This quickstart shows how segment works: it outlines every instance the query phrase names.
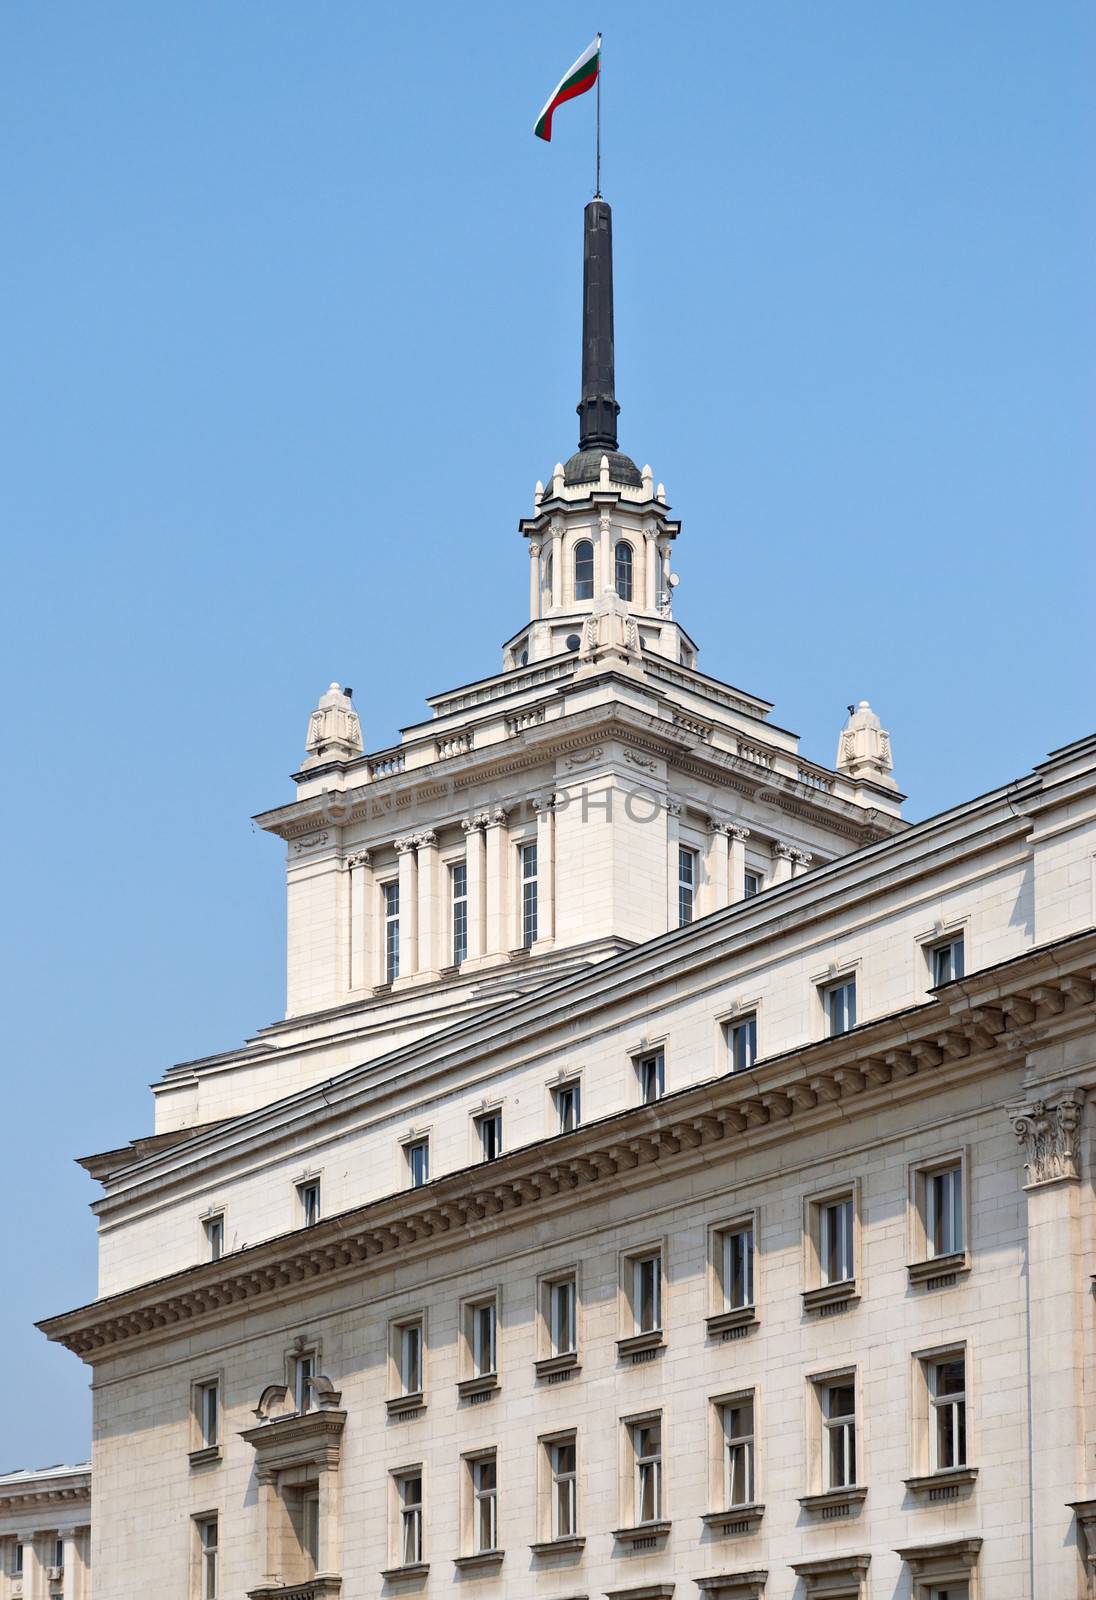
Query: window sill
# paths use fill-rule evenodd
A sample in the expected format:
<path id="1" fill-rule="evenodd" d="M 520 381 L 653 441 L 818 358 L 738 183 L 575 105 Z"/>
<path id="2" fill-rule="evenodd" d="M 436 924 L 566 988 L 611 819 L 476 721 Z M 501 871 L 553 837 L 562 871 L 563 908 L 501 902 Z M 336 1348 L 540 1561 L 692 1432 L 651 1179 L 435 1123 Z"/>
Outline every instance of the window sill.
<path id="1" fill-rule="evenodd" d="M 912 1477 L 904 1480 L 906 1488 L 915 1495 L 926 1495 L 936 1489 L 969 1487 L 975 1483 L 978 1475 L 978 1468 L 964 1466 Z"/>
<path id="2" fill-rule="evenodd" d="M 454 1565 L 460 1571 L 484 1569 L 501 1566 L 504 1558 L 504 1550 L 498 1549 L 490 1551 L 479 1552 L 454 1558 Z"/>
<path id="3" fill-rule="evenodd" d="M 423 1577 L 429 1573 L 430 1567 L 427 1561 L 407 1564 L 384 1570 L 379 1574 L 384 1582 L 395 1582 Z"/>
<path id="4" fill-rule="evenodd" d="M 965 1276 L 971 1272 L 971 1262 L 967 1252 L 962 1251 L 908 1264 L 908 1280 L 911 1286 L 923 1284 L 932 1279 Z"/>
<path id="5" fill-rule="evenodd" d="M 828 1515 L 852 1514 L 860 1510 L 867 1496 L 867 1488 L 863 1486 L 849 1486 L 799 1498 L 799 1503 L 804 1511 L 824 1516 Z"/>
<path id="6" fill-rule="evenodd" d="M 500 1388 L 499 1378 L 497 1372 L 476 1377 L 462 1380 L 457 1384 L 458 1395 L 463 1398 L 468 1396 L 490 1393 Z"/>
<path id="7" fill-rule="evenodd" d="M 222 1450 L 220 1444 L 203 1447 L 189 1452 L 188 1459 L 191 1468 L 197 1468 L 220 1461 L 222 1457 Z"/>
<path id="8" fill-rule="evenodd" d="M 747 1328 L 757 1324 L 759 1320 L 756 1306 L 751 1305 L 709 1316 L 706 1321 L 708 1335 L 719 1335 L 725 1332 L 740 1328 Z"/>
<path id="9" fill-rule="evenodd" d="M 584 1549 L 586 1541 L 585 1535 L 572 1535 L 535 1543 L 529 1547 L 534 1556 L 541 1557 L 570 1553 L 578 1553 Z"/>
<path id="10" fill-rule="evenodd" d="M 803 1292 L 802 1296 L 803 1310 L 808 1312 L 839 1304 L 849 1304 L 859 1301 L 860 1297 L 856 1278 L 841 1282 L 818 1287 Z"/>
<path id="11" fill-rule="evenodd" d="M 389 1416 L 398 1416 L 408 1413 L 417 1413 L 426 1409 L 426 1402 L 424 1393 L 419 1392 L 390 1397 L 386 1401 L 386 1406 Z"/>
<path id="12" fill-rule="evenodd" d="M 618 1355 L 625 1356 L 659 1348 L 665 1345 L 665 1336 L 662 1329 L 657 1329 L 616 1340 Z"/>
<path id="13" fill-rule="evenodd" d="M 537 1378 L 548 1377 L 566 1371 L 577 1371 L 582 1369 L 577 1351 L 573 1351 L 551 1357 L 537 1360 L 534 1365 L 535 1374 Z"/>
<path id="14" fill-rule="evenodd" d="M 661 1520 L 630 1527 L 620 1528 L 613 1531 L 613 1538 L 620 1543 L 631 1544 L 648 1539 L 662 1539 L 668 1536 L 672 1525 L 669 1520 Z"/>
<path id="15" fill-rule="evenodd" d="M 719 1534 L 750 1532 L 756 1531 L 762 1520 L 765 1508 L 764 1504 L 752 1503 L 746 1505 L 704 1514 L 701 1520 L 708 1529 Z"/>

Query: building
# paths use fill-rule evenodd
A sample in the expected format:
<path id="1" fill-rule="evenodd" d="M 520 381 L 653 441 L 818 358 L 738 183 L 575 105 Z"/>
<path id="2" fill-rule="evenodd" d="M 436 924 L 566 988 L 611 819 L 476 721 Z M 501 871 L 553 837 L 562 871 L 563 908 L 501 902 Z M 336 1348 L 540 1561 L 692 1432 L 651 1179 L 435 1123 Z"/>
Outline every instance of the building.
<path id="1" fill-rule="evenodd" d="M 75 1466 L 58 1466 L 0 1474 L 0 1600 L 90 1600 L 91 1465 L 86 1463 Z"/>
<path id="2" fill-rule="evenodd" d="M 1086 1097 L 1096 1082 L 1096 737 L 1056 752 L 1022 779 L 912 827 L 902 821 L 888 736 L 866 702 L 851 708 L 832 770 L 805 759 L 763 699 L 708 678 L 672 607 L 677 534 L 662 487 L 618 448 L 613 362 L 611 217 L 603 200 L 586 206 L 580 448 L 540 486 L 526 520 L 531 615 L 504 645 L 502 672 L 437 697 L 396 747 L 367 754 L 350 692 L 333 685 L 312 715 L 294 799 L 257 820 L 287 844 L 288 1014 L 237 1049 L 170 1069 L 155 1087 L 155 1131 L 83 1163 L 99 1182 L 100 1298 L 41 1326 L 94 1367 L 95 1592 L 135 1600 L 156 1588 L 202 1600 L 383 1596 L 643 1600 L 706 1594 L 721 1600 L 1072 1600 L 1085 1594 L 1093 1492 L 1092 1127 Z"/>

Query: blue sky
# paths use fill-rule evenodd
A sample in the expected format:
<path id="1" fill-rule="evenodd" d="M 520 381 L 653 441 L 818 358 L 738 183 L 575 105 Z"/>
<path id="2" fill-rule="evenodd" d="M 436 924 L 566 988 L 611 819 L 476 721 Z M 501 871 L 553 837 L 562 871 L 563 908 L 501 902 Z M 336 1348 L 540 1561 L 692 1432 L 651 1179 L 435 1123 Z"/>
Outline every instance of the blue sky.
<path id="1" fill-rule="evenodd" d="M 575 446 L 582 206 L 592 190 L 592 99 L 561 110 L 550 148 L 530 128 L 550 88 L 600 25 L 605 37 L 603 190 L 614 205 L 621 445 L 663 480 L 682 524 L 676 614 L 699 642 L 704 669 L 770 699 L 811 757 L 830 763 L 847 702 L 868 696 L 890 729 L 910 817 L 920 817 L 1021 774 L 1053 747 L 1092 730 L 1094 213 L 1096 11 L 1081 0 L 818 4 L 811 0 L 528 6 L 209 0 L 151 6 L 140 0 L 8 0 L 0 17 L 0 309 L 6 382 L 0 395 L 0 535 L 3 539 L 2 688 L 10 767 L 3 794 L 6 1158 L 0 1314 L 8 1370 L 19 1373 L 0 1419 L 0 1469 L 81 1456 L 91 1432 L 86 1368 L 39 1337 L 31 1322 L 94 1296 L 93 1186 L 71 1160 L 151 1129 L 150 1083 L 169 1063 L 228 1046 L 279 1015 L 284 1002 L 281 850 L 248 817 L 289 797 L 309 709 L 331 678 L 353 683 L 369 748 L 383 748 L 434 692 L 496 669 L 499 643 L 526 618 L 528 561 L 515 529 L 538 479 Z"/>

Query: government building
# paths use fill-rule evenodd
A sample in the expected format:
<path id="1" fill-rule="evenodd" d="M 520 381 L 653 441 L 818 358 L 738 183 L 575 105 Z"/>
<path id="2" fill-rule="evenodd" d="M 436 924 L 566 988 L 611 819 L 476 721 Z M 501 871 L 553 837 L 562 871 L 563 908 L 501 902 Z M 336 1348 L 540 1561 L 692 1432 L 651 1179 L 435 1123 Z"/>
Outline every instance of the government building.
<path id="1" fill-rule="evenodd" d="M 618 447 L 610 209 L 600 198 L 585 207 L 579 449 L 545 476 L 519 526 L 529 573 L 529 614 L 503 644 L 498 671 L 435 697 L 393 748 L 367 750 L 351 691 L 333 683 L 311 715 L 291 798 L 256 819 L 286 849 L 288 942 L 286 1015 L 236 1048 L 169 1068 L 155 1086 L 152 1128 L 82 1162 L 98 1186 L 99 1298 L 40 1325 L 89 1366 L 94 1398 L 90 1593 L 98 1600 L 695 1600 L 1080 1600 L 1096 1591 L 1096 1206 L 1091 1093 L 1096 1090 L 1096 736 L 1056 751 L 1015 781 L 913 826 L 903 820 L 888 734 L 866 700 L 850 706 L 832 768 L 805 757 L 764 698 L 709 677 L 674 605 L 679 534 L 663 485 Z M 59 1509 L 33 1507 L 35 1563 L 9 1530 L 12 1479 L 0 1480 L 1 1600 L 83 1596 L 82 1548 Z"/>

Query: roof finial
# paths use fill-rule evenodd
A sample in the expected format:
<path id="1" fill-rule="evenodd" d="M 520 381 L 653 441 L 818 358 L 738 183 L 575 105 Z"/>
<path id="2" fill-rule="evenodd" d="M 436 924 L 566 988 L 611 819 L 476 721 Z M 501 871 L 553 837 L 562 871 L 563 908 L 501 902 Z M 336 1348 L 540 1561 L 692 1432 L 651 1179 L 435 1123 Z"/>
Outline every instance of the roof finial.
<path id="1" fill-rule="evenodd" d="M 601 198 L 590 201 L 584 209 L 583 331 L 581 399 L 577 411 L 580 418 L 579 450 L 618 450 L 617 419 L 620 409 L 615 397 L 615 368 L 611 207 Z"/>

